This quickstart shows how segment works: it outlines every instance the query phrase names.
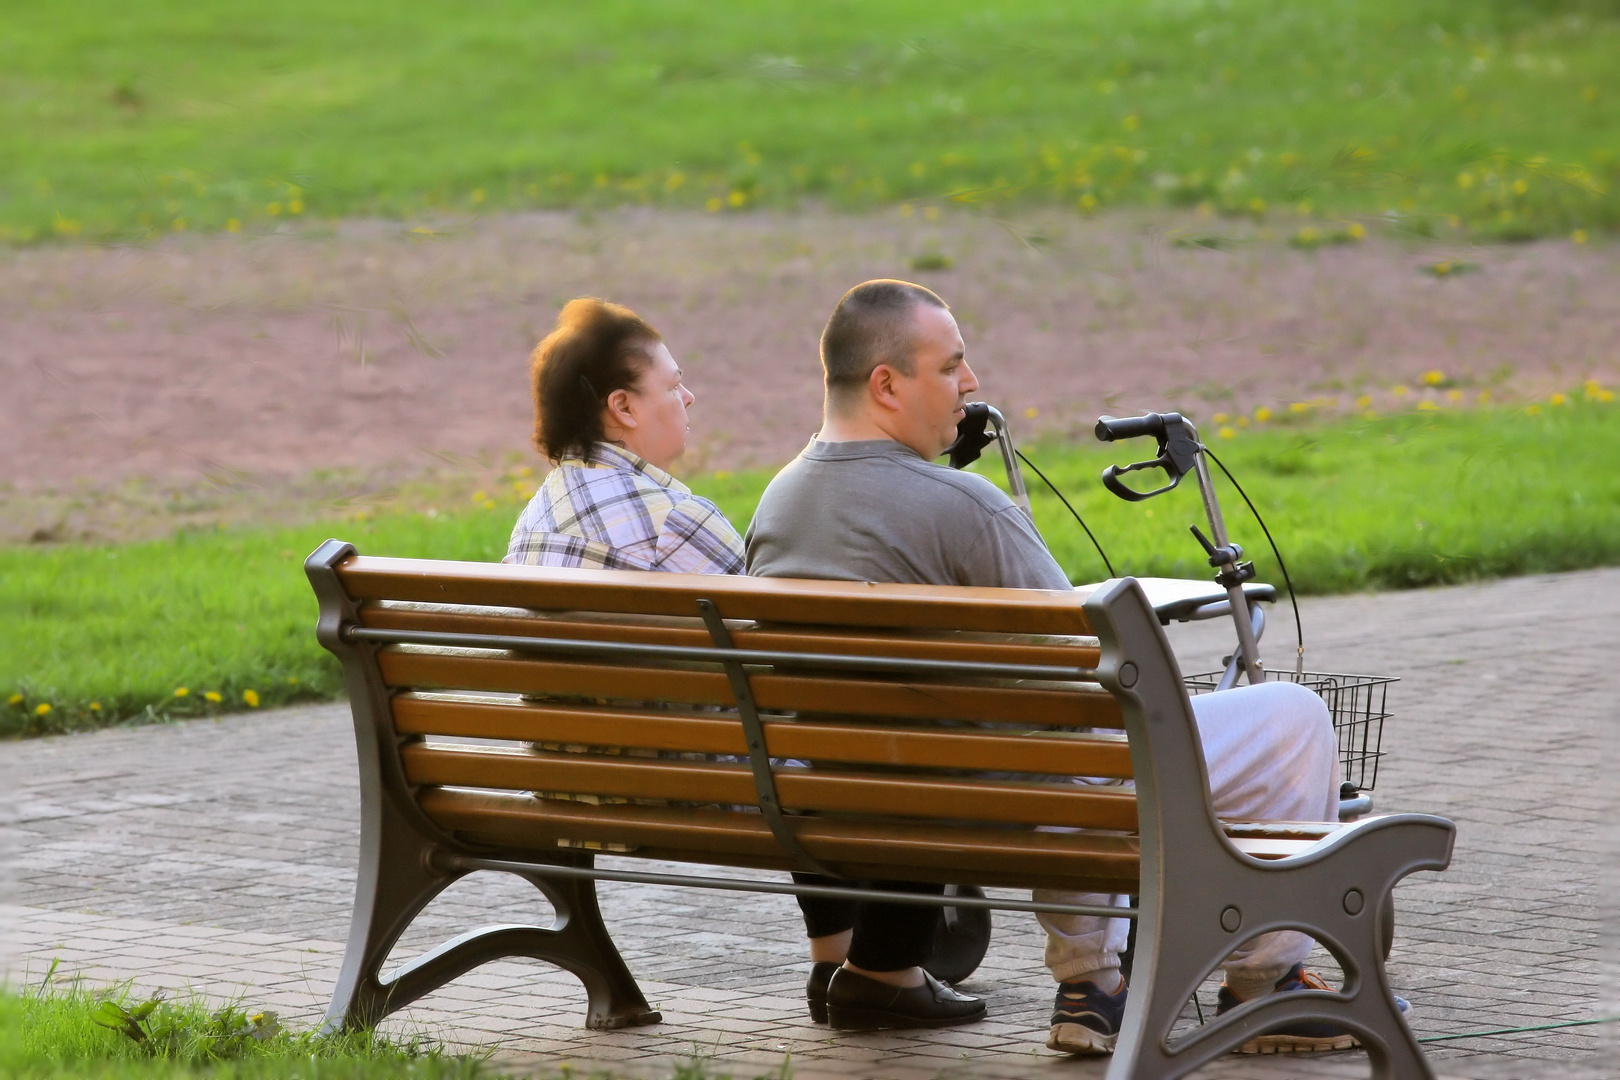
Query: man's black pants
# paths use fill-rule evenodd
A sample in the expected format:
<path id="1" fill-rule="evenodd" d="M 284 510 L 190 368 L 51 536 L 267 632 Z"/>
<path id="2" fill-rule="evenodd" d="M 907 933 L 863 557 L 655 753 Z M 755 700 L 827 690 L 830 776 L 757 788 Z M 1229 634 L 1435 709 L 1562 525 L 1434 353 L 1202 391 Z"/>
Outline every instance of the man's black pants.
<path id="1" fill-rule="evenodd" d="M 942 912 L 938 907 L 798 896 L 798 902 L 804 916 L 808 937 L 817 938 L 853 930 L 848 959 L 852 965 L 869 971 L 888 972 L 922 965 L 930 956 L 933 938 Z M 873 888 L 898 892 L 943 894 L 944 886 L 926 883 L 887 881 L 842 882 L 814 874 L 793 873 L 796 884 Z"/>

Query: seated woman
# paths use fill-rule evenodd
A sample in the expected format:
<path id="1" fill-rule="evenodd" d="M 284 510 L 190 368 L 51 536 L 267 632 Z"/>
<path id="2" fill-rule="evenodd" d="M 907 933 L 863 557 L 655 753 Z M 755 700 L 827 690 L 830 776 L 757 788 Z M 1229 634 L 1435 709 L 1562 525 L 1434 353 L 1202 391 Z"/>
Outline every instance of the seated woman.
<path id="1" fill-rule="evenodd" d="M 554 465 L 516 523 L 503 562 L 551 566 L 739 575 L 745 567 L 743 539 L 713 503 L 694 494 L 665 470 L 685 451 L 692 394 L 682 383 L 682 373 L 658 332 L 626 307 L 585 297 L 564 306 L 555 330 L 534 349 L 531 364 L 536 446 Z"/>
<path id="2" fill-rule="evenodd" d="M 534 349 L 531 372 L 535 414 L 534 444 L 555 465 L 515 524 L 504 563 L 695 573 L 741 574 L 746 551 L 742 539 L 713 503 L 696 495 L 664 470 L 684 452 L 693 395 L 682 384 L 682 374 L 658 333 L 627 308 L 595 299 L 573 299 L 560 313 L 556 329 Z M 849 905 L 802 902 L 813 966 L 806 992 L 812 1017 L 824 1023 L 826 986 L 837 966 L 845 960 L 852 936 Z"/>

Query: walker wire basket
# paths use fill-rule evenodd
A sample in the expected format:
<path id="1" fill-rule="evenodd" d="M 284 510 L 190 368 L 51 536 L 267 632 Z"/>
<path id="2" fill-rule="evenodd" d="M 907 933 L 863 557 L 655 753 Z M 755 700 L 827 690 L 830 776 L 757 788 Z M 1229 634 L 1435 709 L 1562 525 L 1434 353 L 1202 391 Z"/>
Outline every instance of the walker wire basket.
<path id="1" fill-rule="evenodd" d="M 1397 678 L 1335 673 L 1279 671 L 1266 670 L 1267 680 L 1298 682 L 1319 695 L 1328 707 L 1337 738 L 1341 764 L 1342 780 L 1362 792 L 1375 788 L 1379 760 L 1382 756 L 1381 743 L 1384 722 L 1389 716 L 1386 706 L 1386 690 Z M 1191 695 L 1215 691 L 1223 672 L 1188 675 L 1184 680 Z"/>

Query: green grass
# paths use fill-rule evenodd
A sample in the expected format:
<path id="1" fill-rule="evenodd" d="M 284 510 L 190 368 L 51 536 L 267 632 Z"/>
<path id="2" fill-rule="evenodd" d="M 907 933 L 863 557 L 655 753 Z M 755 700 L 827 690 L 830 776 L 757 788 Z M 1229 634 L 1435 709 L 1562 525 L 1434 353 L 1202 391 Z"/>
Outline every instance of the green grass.
<path id="1" fill-rule="evenodd" d="M 348 539 L 363 553 L 476 560 L 498 560 L 521 500 L 508 486 L 506 500 L 434 515 L 400 512 L 290 527 L 180 533 L 171 539 L 122 546 L 0 547 L 0 695 L 0 734 L 60 731 L 131 719 L 213 714 L 241 708 L 249 690 L 263 706 L 339 695 L 337 667 L 314 641 L 315 605 L 300 566 L 304 556 L 329 535 Z M 1595 390 L 1590 399 L 1526 408 L 1414 412 L 1388 418 L 1260 423 L 1222 438 L 1218 420 L 1205 424 L 1205 435 L 1260 506 L 1302 592 L 1410 587 L 1620 563 L 1620 426 L 1611 395 Z M 1210 573 L 1186 526 L 1201 519 L 1194 484 L 1144 504 L 1124 504 L 1103 490 L 1096 477 L 1106 463 L 1151 455 L 1140 441 L 1107 448 L 1088 442 L 1032 445 L 1027 451 L 1082 511 L 1122 574 L 1204 577 Z M 1101 562 L 1066 511 L 1030 476 L 1036 522 L 1075 582 L 1105 578 Z M 741 526 L 750 518 L 770 472 L 697 476 L 692 482 Z M 1263 580 L 1282 583 L 1263 539 L 1240 500 L 1227 488 L 1223 498 L 1232 535 L 1256 562 Z"/>
<path id="2" fill-rule="evenodd" d="M 1021 5 L 935 0 L 714 3 L 707 0 L 600 0 L 596 3 L 287 0 L 271 6 L 239 0 L 64 0 L 0 9 L 0 239 L 152 236 L 181 229 L 264 228 L 295 219 L 638 202 L 731 210 L 814 199 L 857 208 L 913 200 L 1022 201 L 1090 209 L 1117 204 L 1168 204 L 1295 220 L 1385 214 L 1402 229 L 1513 237 L 1619 225 L 1620 4 L 1610 0 L 1121 0 Z"/>
<path id="3" fill-rule="evenodd" d="M 22 993 L 0 988 L 0 1075 L 12 1080 L 157 1080 L 171 1078 L 218 1078 L 222 1080 L 393 1080 L 468 1080 L 493 1074 L 481 1057 L 446 1054 L 429 1044 L 393 1041 L 368 1033 L 325 1036 L 285 1032 L 273 1014 L 255 1012 L 233 1005 L 216 1009 L 196 999 L 135 1001 L 126 993 L 71 989 Z"/>

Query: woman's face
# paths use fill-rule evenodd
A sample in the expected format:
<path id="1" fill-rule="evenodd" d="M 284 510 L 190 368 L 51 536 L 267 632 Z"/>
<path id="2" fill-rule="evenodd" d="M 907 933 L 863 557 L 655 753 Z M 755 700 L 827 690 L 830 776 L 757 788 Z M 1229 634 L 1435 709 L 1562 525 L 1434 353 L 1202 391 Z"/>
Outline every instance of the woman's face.
<path id="1" fill-rule="evenodd" d="M 616 391 L 610 394 L 604 408 L 604 432 L 608 440 L 621 444 L 656 467 L 666 469 L 684 453 L 689 428 L 688 411 L 695 398 L 682 384 L 682 373 L 665 345 L 657 342 L 650 350 L 651 361 L 633 389 Z"/>

